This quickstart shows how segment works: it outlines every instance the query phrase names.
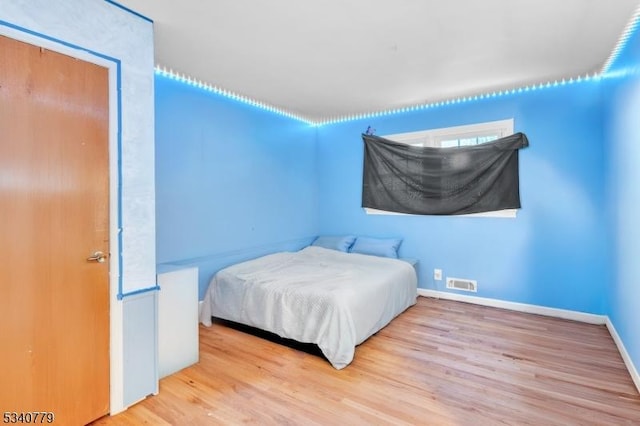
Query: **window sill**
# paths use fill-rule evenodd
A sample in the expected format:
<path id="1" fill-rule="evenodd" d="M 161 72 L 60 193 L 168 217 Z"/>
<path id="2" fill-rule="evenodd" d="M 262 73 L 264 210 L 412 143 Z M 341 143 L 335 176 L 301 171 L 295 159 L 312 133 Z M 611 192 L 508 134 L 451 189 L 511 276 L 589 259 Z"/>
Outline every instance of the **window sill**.
<path id="1" fill-rule="evenodd" d="M 444 215 L 451 217 L 478 217 L 501 218 L 516 218 L 518 209 L 506 209 L 504 210 L 494 211 L 488 212 L 476 213 L 461 215 Z M 404 213 L 387 211 L 369 208 L 364 208 L 366 214 L 371 215 L 394 215 L 415 216 L 419 216 L 421 215 L 416 215 Z"/>

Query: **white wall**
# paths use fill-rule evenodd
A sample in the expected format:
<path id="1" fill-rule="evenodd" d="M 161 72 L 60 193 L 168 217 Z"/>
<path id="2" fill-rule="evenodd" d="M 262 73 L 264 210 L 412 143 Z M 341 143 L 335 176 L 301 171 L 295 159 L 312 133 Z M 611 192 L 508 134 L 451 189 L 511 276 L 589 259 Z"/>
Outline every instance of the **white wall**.
<path id="1" fill-rule="evenodd" d="M 111 413 L 123 410 L 123 353 L 122 336 L 127 324 L 123 323 L 121 295 L 155 288 L 155 199 L 154 176 L 154 126 L 153 23 L 104 0 L 2 0 L 0 11 L 0 34 L 35 44 L 108 67 L 110 71 L 110 102 L 111 220 L 111 340 Z"/>

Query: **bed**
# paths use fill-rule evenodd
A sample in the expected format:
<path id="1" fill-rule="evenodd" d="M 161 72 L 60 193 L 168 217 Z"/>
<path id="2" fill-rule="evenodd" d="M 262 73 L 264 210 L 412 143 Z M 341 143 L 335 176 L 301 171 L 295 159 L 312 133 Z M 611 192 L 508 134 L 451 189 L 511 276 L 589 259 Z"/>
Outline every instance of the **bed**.
<path id="1" fill-rule="evenodd" d="M 353 360 L 356 346 L 384 327 L 394 318 L 416 302 L 417 292 L 417 278 L 413 265 L 402 260 L 355 253 L 347 253 L 320 247 L 310 246 L 296 252 L 280 252 L 237 264 L 221 270 L 214 275 L 206 292 L 200 319 L 205 326 L 211 326 L 213 317 L 265 330 L 284 338 L 317 345 L 330 363 L 337 369 L 342 369 Z"/>

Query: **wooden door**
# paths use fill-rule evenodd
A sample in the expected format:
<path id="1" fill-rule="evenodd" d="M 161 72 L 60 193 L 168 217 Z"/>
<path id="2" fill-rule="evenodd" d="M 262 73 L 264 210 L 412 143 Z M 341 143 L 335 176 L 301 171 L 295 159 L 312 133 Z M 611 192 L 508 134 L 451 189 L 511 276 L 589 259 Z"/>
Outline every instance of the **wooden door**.
<path id="1" fill-rule="evenodd" d="M 57 424 L 74 425 L 85 424 L 109 412 L 109 259 L 102 263 L 86 260 L 95 251 L 109 252 L 108 69 L 9 38 L 0 36 L 0 365 L 0 412 L 52 412 Z"/>

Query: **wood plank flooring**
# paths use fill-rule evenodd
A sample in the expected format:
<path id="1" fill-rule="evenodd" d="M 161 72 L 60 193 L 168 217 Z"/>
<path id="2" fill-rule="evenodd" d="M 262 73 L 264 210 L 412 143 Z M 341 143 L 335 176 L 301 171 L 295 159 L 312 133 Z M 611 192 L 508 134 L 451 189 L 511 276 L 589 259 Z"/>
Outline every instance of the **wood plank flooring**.
<path id="1" fill-rule="evenodd" d="M 417 304 L 357 348 L 354 362 L 343 370 L 337 371 L 323 358 L 278 344 L 222 325 L 200 328 L 200 363 L 160 381 L 160 395 L 150 397 L 120 415 L 99 419 L 95 425 L 188 425 L 223 424 L 365 425 L 376 424 L 411 425 L 640 425 L 640 397 L 606 327 L 463 303 L 419 297 Z"/>

